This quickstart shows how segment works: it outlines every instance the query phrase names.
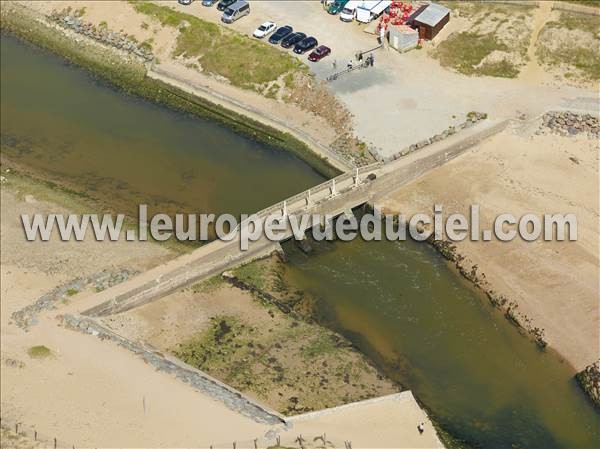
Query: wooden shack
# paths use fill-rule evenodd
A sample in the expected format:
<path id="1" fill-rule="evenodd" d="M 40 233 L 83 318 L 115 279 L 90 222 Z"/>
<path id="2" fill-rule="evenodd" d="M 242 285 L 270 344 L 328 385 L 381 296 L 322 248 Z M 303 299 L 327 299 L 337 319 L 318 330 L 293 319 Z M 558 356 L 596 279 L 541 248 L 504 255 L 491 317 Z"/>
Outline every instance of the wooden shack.
<path id="1" fill-rule="evenodd" d="M 450 17 L 450 9 L 435 3 L 431 3 L 418 9 L 409 19 L 408 24 L 414 29 L 418 30 L 420 39 L 430 40 L 434 38 L 449 21 Z"/>

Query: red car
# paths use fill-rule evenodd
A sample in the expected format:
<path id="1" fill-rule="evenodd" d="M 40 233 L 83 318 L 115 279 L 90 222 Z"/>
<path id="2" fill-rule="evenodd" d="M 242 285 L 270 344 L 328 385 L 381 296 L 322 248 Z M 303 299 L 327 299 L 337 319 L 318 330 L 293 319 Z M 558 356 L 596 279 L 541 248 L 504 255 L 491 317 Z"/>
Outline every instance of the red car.
<path id="1" fill-rule="evenodd" d="M 318 47 L 308 56 L 309 61 L 315 62 L 319 61 L 330 54 L 331 53 L 331 49 L 324 45 L 322 45 Z"/>

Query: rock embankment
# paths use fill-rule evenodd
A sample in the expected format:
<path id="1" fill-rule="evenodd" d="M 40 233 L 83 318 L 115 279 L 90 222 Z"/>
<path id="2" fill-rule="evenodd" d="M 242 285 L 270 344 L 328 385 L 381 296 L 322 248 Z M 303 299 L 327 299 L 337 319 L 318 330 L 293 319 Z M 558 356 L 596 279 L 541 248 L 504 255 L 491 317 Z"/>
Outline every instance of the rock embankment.
<path id="1" fill-rule="evenodd" d="M 91 286 L 98 292 L 106 289 L 129 279 L 137 274 L 137 271 L 126 269 L 118 269 L 113 271 L 104 271 L 97 273 L 85 278 L 76 278 L 56 288 L 40 297 L 32 304 L 24 308 L 13 313 L 11 316 L 17 326 L 26 329 L 37 322 L 37 317 L 40 312 L 54 308 L 57 303 L 61 302 L 70 301 L 70 298 L 87 288 Z"/>
<path id="2" fill-rule="evenodd" d="M 538 135 L 550 133 L 565 136 L 572 136 L 580 134 L 586 134 L 591 137 L 596 138 L 600 138 L 600 119 L 589 114 L 579 114 L 567 111 L 561 112 L 549 112 L 543 115 L 540 129 L 537 133 Z"/>
<path id="3" fill-rule="evenodd" d="M 139 356 L 147 363 L 157 370 L 171 374 L 199 391 L 203 392 L 225 405 L 229 408 L 260 423 L 273 425 L 285 423 L 283 417 L 267 409 L 245 397 L 238 391 L 218 381 L 205 373 L 168 357 L 143 345 L 124 338 L 104 327 L 94 320 L 80 316 L 64 315 L 60 317 L 63 324 L 66 328 L 94 336 L 104 340 L 109 340 Z"/>
<path id="4" fill-rule="evenodd" d="M 576 378 L 584 390 L 592 400 L 596 407 L 600 408 L 600 359 L 577 374 Z"/>
<path id="5" fill-rule="evenodd" d="M 145 43 L 139 43 L 133 38 L 123 33 L 112 31 L 105 27 L 97 27 L 93 24 L 88 22 L 84 22 L 81 18 L 65 9 L 64 11 L 54 11 L 48 17 L 48 19 L 63 28 L 68 29 L 93 39 L 101 43 L 127 52 L 137 56 L 147 61 L 153 60 L 154 56 L 151 49 L 151 46 Z"/>

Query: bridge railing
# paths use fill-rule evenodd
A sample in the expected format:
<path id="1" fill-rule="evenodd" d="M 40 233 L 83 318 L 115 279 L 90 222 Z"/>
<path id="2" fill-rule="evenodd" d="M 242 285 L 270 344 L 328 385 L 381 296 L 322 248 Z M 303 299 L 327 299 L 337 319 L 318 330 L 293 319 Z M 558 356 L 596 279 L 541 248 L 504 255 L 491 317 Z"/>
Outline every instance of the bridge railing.
<path id="1" fill-rule="evenodd" d="M 252 216 L 264 219 L 268 216 L 280 212 L 283 216 L 285 212 L 291 213 L 306 209 L 310 205 L 318 204 L 321 201 L 337 194 L 344 193 L 366 182 L 365 175 L 378 170 L 383 165 L 380 161 L 356 169 L 352 172 L 347 172 L 313 187 L 257 212 L 253 214 L 247 219 L 243 221 L 236 227 L 236 231 L 240 229 L 243 225 L 251 221 Z"/>

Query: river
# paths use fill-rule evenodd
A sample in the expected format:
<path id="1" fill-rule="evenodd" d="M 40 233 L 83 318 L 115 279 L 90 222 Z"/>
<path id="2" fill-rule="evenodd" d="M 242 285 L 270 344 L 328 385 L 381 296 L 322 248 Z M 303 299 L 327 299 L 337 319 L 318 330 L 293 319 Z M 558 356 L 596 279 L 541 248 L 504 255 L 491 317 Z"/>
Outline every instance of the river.
<path id="1" fill-rule="evenodd" d="M 286 276 L 289 282 L 316 298 L 321 320 L 348 337 L 388 375 L 410 389 L 444 428 L 473 447 L 496 448 L 598 447 L 599 417 L 573 380 L 574 372 L 552 351 L 542 352 L 451 270 L 443 259 L 427 245 L 415 243 L 357 242 L 320 244 L 309 257 L 287 244 L 288 262 Z M 28 169 L 92 197 L 107 209 L 134 215 L 139 202 L 169 212 L 249 213 L 324 180 L 302 161 L 280 149 L 261 144 L 234 133 L 219 124 L 180 113 L 116 91 L 80 69 L 68 65 L 58 58 L 3 34 L 1 50 L 1 134 L 3 155 Z"/>
<path id="2" fill-rule="evenodd" d="M 515 327 L 479 293 L 463 280 L 433 248 L 426 244 L 414 242 L 367 242 L 357 239 L 351 242 L 319 243 L 311 255 L 306 255 L 290 243 L 284 245 L 288 261 L 286 278 L 293 288 L 300 288 L 314 299 L 322 322 L 343 334 L 373 360 L 389 377 L 410 389 L 446 430 L 472 447 L 495 448 L 599 448 L 600 417 L 573 378 L 574 371 L 552 351 L 542 351 Z"/>
<path id="3" fill-rule="evenodd" d="M 1 66 L 1 133 L 2 151 L 10 159 L 32 169 L 53 181 L 84 192 L 102 205 L 105 209 L 136 216 L 138 204 L 148 204 L 151 210 L 167 213 L 251 213 L 321 182 L 325 179 L 304 162 L 287 152 L 246 138 L 213 121 L 203 120 L 153 104 L 147 101 L 120 93 L 83 71 L 67 64 L 53 55 L 25 44 L 10 36 L 2 35 Z"/>

